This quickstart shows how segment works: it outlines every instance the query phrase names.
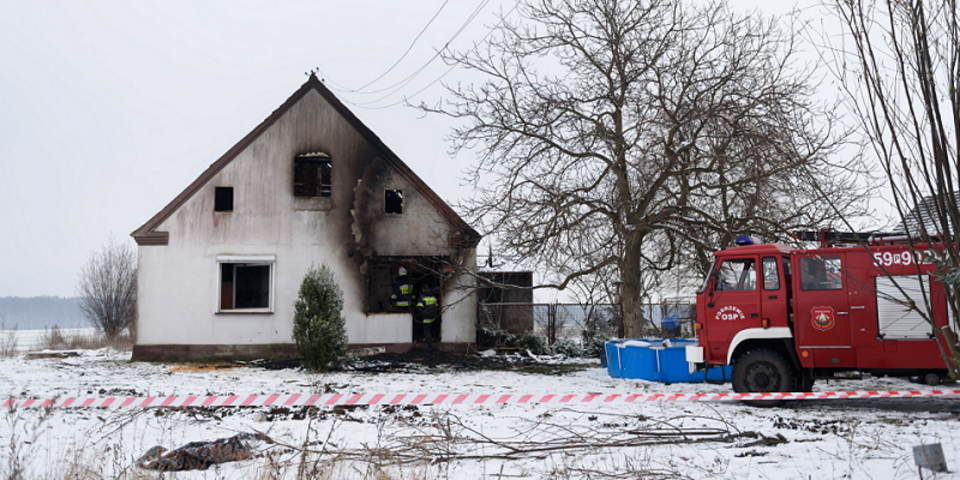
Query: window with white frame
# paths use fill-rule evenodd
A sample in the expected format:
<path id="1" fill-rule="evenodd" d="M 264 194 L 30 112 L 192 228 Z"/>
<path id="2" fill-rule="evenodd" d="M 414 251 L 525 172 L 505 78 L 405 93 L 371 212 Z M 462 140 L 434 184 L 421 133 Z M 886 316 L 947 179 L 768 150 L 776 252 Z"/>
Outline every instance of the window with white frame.
<path id="1" fill-rule="evenodd" d="M 219 294 L 218 311 L 229 313 L 268 313 L 273 312 L 273 293 L 275 256 L 236 256 L 225 255 L 217 257 L 219 280 Z"/>

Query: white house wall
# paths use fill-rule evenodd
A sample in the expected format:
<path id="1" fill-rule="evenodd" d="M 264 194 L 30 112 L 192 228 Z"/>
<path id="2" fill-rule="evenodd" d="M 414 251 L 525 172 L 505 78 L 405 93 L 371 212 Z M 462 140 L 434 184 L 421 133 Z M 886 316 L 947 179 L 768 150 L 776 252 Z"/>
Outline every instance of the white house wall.
<path id="1" fill-rule="evenodd" d="M 472 343 L 476 341 L 476 327 L 474 321 L 463 321 L 464 318 L 475 318 L 478 307 L 477 285 L 473 278 L 466 274 L 462 274 L 452 279 L 451 284 L 441 300 L 441 304 L 445 306 L 442 315 L 444 319 L 441 325 L 441 337 L 445 342 L 459 343 L 463 342 Z M 475 269 L 476 263 L 476 250 L 471 250 L 463 260 L 463 266 L 470 269 Z M 446 319 L 453 319 L 449 323 Z"/>
<path id="2" fill-rule="evenodd" d="M 311 264 L 328 264 L 344 293 L 348 340 L 353 344 L 408 343 L 413 339 L 410 315 L 367 315 L 364 310 L 367 280 L 361 270 L 365 256 L 454 255 L 458 252 L 446 246 L 451 226 L 419 192 L 377 155 L 376 151 L 317 91 L 310 91 L 154 230 L 169 233 L 168 245 L 149 245 L 139 247 L 139 302 L 138 345 L 200 345 L 223 344 L 250 345 L 290 343 L 295 302 L 301 280 Z M 217 257 L 224 255 L 274 256 L 273 313 L 218 313 L 219 269 Z M 332 158 L 332 192 L 324 210 L 296 210 L 293 189 L 294 156 L 309 152 L 324 152 Z M 475 297 L 454 292 L 446 294 L 443 302 L 458 300 L 456 306 L 444 312 L 442 341 L 474 342 Z M 383 189 L 403 190 L 403 215 L 387 215 L 383 213 Z M 233 187 L 233 212 L 214 212 L 214 187 Z M 477 259 L 470 248 L 463 264 L 472 269 Z"/>

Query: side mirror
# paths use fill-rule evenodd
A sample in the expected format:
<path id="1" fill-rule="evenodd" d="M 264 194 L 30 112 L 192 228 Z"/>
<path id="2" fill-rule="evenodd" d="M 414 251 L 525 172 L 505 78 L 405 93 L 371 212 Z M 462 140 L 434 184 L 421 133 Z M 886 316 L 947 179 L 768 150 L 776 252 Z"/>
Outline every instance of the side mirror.
<path id="1" fill-rule="evenodd" d="M 718 272 L 714 272 L 709 275 L 712 281 L 708 282 L 707 289 L 707 295 L 711 300 L 711 301 L 707 303 L 708 308 L 713 308 L 715 304 L 712 300 L 713 299 L 714 295 L 714 288 L 718 279 Z"/>

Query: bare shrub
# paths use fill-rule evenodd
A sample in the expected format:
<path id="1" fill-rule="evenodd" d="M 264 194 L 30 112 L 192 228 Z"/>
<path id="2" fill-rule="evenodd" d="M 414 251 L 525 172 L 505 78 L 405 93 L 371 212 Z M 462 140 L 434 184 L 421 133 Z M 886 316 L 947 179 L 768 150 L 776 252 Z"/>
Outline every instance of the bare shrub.
<path id="1" fill-rule="evenodd" d="M 110 339 L 99 333 L 90 334 L 82 332 L 76 332 L 64 331 L 57 326 L 53 326 L 44 330 L 38 341 L 40 349 L 51 350 L 69 350 L 78 349 L 91 350 L 109 347 L 119 351 L 127 351 L 131 350 L 134 342 L 133 335 L 121 333 Z"/>
<path id="2" fill-rule="evenodd" d="M 0 319 L 0 358 L 8 358 L 17 354 L 18 340 L 17 335 L 18 325 L 13 325 L 10 329 L 6 324 L 4 319 Z"/>
<path id="3" fill-rule="evenodd" d="M 51 416 L 51 410 L 42 408 L 37 415 L 30 414 L 24 415 L 22 410 L 11 408 L 6 411 L 4 422 L 9 438 L 9 443 L 0 446 L 0 478 L 7 480 L 23 480 L 31 478 L 30 473 L 34 461 L 33 457 L 37 452 L 39 447 L 38 440 L 46 429 Z"/>
<path id="4" fill-rule="evenodd" d="M 81 269 L 76 290 L 79 298 L 79 308 L 84 317 L 109 339 L 113 339 L 132 326 L 136 321 L 137 258 L 135 249 L 131 245 L 118 243 L 112 236 L 101 251 L 94 253 L 85 266 Z"/>
<path id="5" fill-rule="evenodd" d="M 40 336 L 38 342 L 41 349 L 50 350 L 55 350 L 66 349 L 66 343 L 61 331 L 57 325 L 52 327 L 46 328 Z"/>
<path id="6" fill-rule="evenodd" d="M 98 479 L 131 480 L 160 480 L 169 477 L 160 472 L 145 471 L 135 468 L 129 461 L 128 446 L 120 430 L 136 417 L 144 415 L 143 411 L 130 412 L 114 416 L 103 414 L 107 418 L 98 417 L 102 423 L 84 431 L 71 443 L 62 447 L 51 445 L 49 435 L 56 413 L 56 409 L 21 409 L 12 408 L 1 411 L 6 417 L 0 421 L 9 437 L 9 442 L 0 443 L 0 480 L 79 480 Z M 105 430 L 110 431 L 106 436 L 97 435 Z"/>

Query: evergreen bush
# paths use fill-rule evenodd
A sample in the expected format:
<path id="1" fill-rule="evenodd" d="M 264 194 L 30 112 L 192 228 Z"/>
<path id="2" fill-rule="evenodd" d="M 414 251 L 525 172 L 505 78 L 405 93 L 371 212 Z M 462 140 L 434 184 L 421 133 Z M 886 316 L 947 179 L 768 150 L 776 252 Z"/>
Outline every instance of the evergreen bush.
<path id="1" fill-rule="evenodd" d="M 585 332 L 583 339 L 583 355 L 587 358 L 602 358 L 605 354 L 604 342 L 610 340 L 610 336 L 599 332 L 593 331 L 595 332 Z"/>
<path id="2" fill-rule="evenodd" d="M 549 354 L 549 348 L 546 339 L 531 332 L 527 331 L 522 334 L 517 340 L 517 347 L 521 353 L 528 351 L 536 355 L 544 355 Z"/>
<path id="3" fill-rule="evenodd" d="M 485 349 L 509 347 L 517 348 L 517 336 L 505 330 L 496 327 L 478 324 L 477 329 L 477 338 L 478 348 Z"/>
<path id="4" fill-rule="evenodd" d="M 615 319 L 599 315 L 592 318 L 587 318 L 582 335 L 583 356 L 587 358 L 598 358 L 602 359 L 605 355 L 604 343 L 612 338 L 611 334 L 615 327 Z"/>
<path id="5" fill-rule="evenodd" d="M 343 295 L 330 268 L 324 264 L 319 268 L 311 265 L 301 284 L 295 307 L 293 338 L 298 352 L 302 358 L 302 365 L 308 368 L 325 371 L 337 364 L 347 351 L 347 337 L 345 327 L 345 320 L 342 315 L 343 303 Z"/>
<path id="6" fill-rule="evenodd" d="M 583 356 L 583 350 L 579 343 L 571 339 L 564 338 L 557 340 L 551 348 L 553 354 L 561 354 L 569 358 L 577 358 Z"/>

